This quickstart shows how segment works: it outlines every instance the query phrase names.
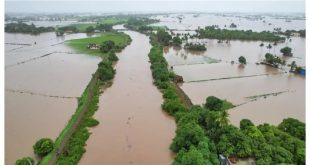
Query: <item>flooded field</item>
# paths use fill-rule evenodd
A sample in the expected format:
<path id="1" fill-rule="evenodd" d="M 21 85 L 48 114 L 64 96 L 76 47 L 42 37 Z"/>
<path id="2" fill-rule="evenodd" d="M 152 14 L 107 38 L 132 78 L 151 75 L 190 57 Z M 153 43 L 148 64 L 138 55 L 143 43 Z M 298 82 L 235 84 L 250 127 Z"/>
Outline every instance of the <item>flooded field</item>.
<path id="1" fill-rule="evenodd" d="M 203 104 L 208 96 L 215 96 L 229 101 L 238 106 L 229 111 L 231 124 L 239 125 L 239 121 L 244 118 L 248 118 L 256 124 L 266 123 L 276 124 L 280 123 L 283 118 L 292 117 L 305 122 L 305 77 L 288 73 L 289 67 L 282 67 L 278 69 L 263 65 L 255 64 L 262 61 L 267 53 L 275 54 L 286 61 L 289 65 L 293 60 L 300 66 L 305 66 L 305 38 L 297 37 L 292 37 L 291 41 L 287 40 L 283 43 L 273 44 L 271 49 L 267 49 L 268 42 L 254 41 L 246 41 L 232 40 L 228 43 L 219 43 L 213 39 L 192 39 L 188 42 L 198 42 L 206 45 L 207 51 L 202 52 L 196 51 L 190 51 L 175 47 L 166 47 L 164 50 L 164 55 L 170 66 L 173 66 L 173 71 L 177 74 L 183 76 L 184 82 L 181 87 L 195 104 Z M 281 27 L 282 30 L 289 29 L 304 29 L 304 20 L 290 20 L 293 22 L 286 22 L 285 19 L 276 19 L 270 16 L 267 16 L 261 20 L 253 20 L 246 18 L 242 18 L 235 16 L 209 15 L 202 15 L 197 16 L 184 14 L 181 24 L 177 20 L 178 15 L 158 16 L 161 22 L 157 24 L 165 25 L 176 30 L 175 32 L 188 33 L 182 30 L 192 30 L 204 26 L 217 24 L 222 28 L 229 28 L 225 24 L 233 22 L 237 24 L 237 29 L 251 29 L 255 31 L 272 30 L 276 27 Z M 293 57 L 283 57 L 279 50 L 287 45 L 292 48 Z M 244 55 L 248 64 L 244 66 L 238 64 L 238 58 Z M 262 43 L 264 43 L 263 47 L 258 46 Z M 272 25 L 267 25 L 269 21 Z M 262 23 L 264 19 L 266 23 Z M 234 64 L 230 63 L 234 60 Z"/>
<path id="2" fill-rule="evenodd" d="M 132 43 L 128 46 L 119 54 L 119 60 L 116 66 L 116 75 L 112 86 L 105 91 L 101 96 L 99 106 L 99 110 L 95 113 L 95 118 L 100 121 L 100 124 L 91 130 L 92 134 L 87 142 L 86 152 L 81 160 L 79 164 L 83 165 L 94 164 L 110 165 L 131 164 L 167 165 L 172 163 L 173 156 L 169 148 L 171 141 L 174 136 L 175 126 L 174 120 L 170 117 L 160 108 L 163 101 L 161 94 L 158 90 L 152 83 L 152 79 L 148 57 L 151 46 L 148 37 L 139 33 L 130 31 L 126 31 L 132 39 Z"/>
<path id="3" fill-rule="evenodd" d="M 207 46 L 207 51 L 202 52 L 196 51 L 189 51 L 181 48 L 171 47 L 164 48 L 165 56 L 170 65 L 194 64 L 199 63 L 229 62 L 233 61 L 237 62 L 240 56 L 244 56 L 248 62 L 253 64 L 261 61 L 265 58 L 265 54 L 268 53 L 276 54 L 278 56 L 286 60 L 289 65 L 292 61 L 296 61 L 297 65 L 305 66 L 305 38 L 297 37 L 292 37 L 292 42 L 287 41 L 284 43 L 278 43 L 276 46 L 271 43 L 272 47 L 270 50 L 266 47 L 269 43 L 268 42 L 252 41 L 243 41 L 233 40 L 228 43 L 217 43 L 217 40 L 212 39 L 196 40 L 189 40 L 189 42 L 198 42 L 203 43 Z M 280 51 L 280 50 L 286 46 L 292 48 L 293 57 L 284 57 Z M 264 43 L 263 47 L 258 46 L 262 43 Z"/>
<path id="4" fill-rule="evenodd" d="M 166 26 L 170 29 L 179 30 L 195 30 L 199 27 L 203 27 L 208 26 L 217 25 L 221 28 L 233 29 L 248 30 L 250 29 L 254 31 L 263 31 L 265 30 L 272 31 L 276 28 L 281 27 L 282 30 L 298 30 L 305 29 L 305 19 L 304 15 L 300 14 L 292 15 L 288 16 L 266 15 L 252 14 L 228 13 L 224 14 L 210 13 L 202 14 L 170 14 L 154 16 L 152 18 L 160 20 L 160 22 L 152 25 L 161 26 Z M 237 24 L 237 28 L 230 28 L 231 23 Z M 180 22 L 180 18 L 182 18 Z"/>
<path id="5" fill-rule="evenodd" d="M 74 34 L 61 37 L 56 37 L 55 33 L 43 33 L 40 35 L 11 34 L 7 33 L 5 35 L 5 116 L 5 150 L 6 154 L 5 159 L 5 164 L 13 164 L 19 158 L 26 156 L 33 156 L 32 145 L 39 139 L 43 137 L 48 137 L 55 139 L 63 128 L 77 107 L 77 102 L 76 97 L 80 96 L 91 78 L 91 74 L 95 72 L 99 58 L 81 54 L 74 54 L 72 50 L 63 43 L 66 40 L 76 38 L 86 37 L 86 34 Z"/>

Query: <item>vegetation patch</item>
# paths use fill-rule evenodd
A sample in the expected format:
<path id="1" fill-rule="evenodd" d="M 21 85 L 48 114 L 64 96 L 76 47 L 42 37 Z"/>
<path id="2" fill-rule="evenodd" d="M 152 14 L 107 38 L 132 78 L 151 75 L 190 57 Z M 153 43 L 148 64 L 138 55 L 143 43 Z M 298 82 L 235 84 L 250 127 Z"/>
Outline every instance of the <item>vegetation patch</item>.
<path id="1" fill-rule="evenodd" d="M 37 27 L 33 24 L 29 25 L 25 23 L 19 22 L 17 23 L 10 23 L 5 25 L 5 32 L 12 33 L 24 33 L 37 34 L 45 32 L 50 32 L 56 30 L 52 27 Z"/>
<path id="2" fill-rule="evenodd" d="M 251 30 L 243 31 L 245 30 L 233 30 L 221 29 L 217 28 L 214 26 L 208 26 L 203 29 L 197 29 L 196 32 L 197 34 L 195 35 L 199 38 L 219 39 L 220 40 L 249 40 L 258 41 L 256 40 L 265 41 L 281 41 L 285 40 L 285 37 L 281 37 L 271 32 L 264 31 L 262 32 L 254 32 Z"/>
<path id="3" fill-rule="evenodd" d="M 171 74 L 167 68 L 167 63 L 163 55 L 163 46 L 167 42 L 159 37 L 164 36 L 157 32 L 150 35 L 152 46 L 149 56 L 154 83 L 163 94 L 164 102 L 162 105 L 163 110 L 175 118 L 177 125 L 176 135 L 170 147 L 170 148 L 176 155 L 173 165 L 188 165 L 221 164 L 218 155 L 221 154 L 230 159 L 235 160 L 239 158 L 254 158 L 256 164 L 261 165 L 286 164 L 305 164 L 305 143 L 304 139 L 305 131 L 304 123 L 290 119 L 284 120 L 278 127 L 267 124 L 256 126 L 248 119 L 243 119 L 240 123 L 240 128 L 234 126 L 229 123 L 229 116 L 228 109 L 235 107 L 228 101 L 211 96 L 207 98 L 204 106 L 195 105 L 189 108 L 185 106 L 177 92 L 174 83 L 171 82 L 174 74 Z M 291 123 L 295 127 L 290 127 Z"/>
<path id="4" fill-rule="evenodd" d="M 92 43 L 93 44 L 101 45 L 103 42 L 112 41 L 115 43 L 114 51 L 117 52 L 121 50 L 131 42 L 131 40 L 129 36 L 124 33 L 116 32 L 108 32 L 106 33 L 102 33 L 100 36 L 96 37 L 87 38 L 71 40 L 66 42 L 69 46 L 73 48 L 79 53 L 83 53 L 92 55 L 96 55 L 102 57 L 106 53 L 102 53 L 100 49 L 89 49 L 87 46 Z"/>

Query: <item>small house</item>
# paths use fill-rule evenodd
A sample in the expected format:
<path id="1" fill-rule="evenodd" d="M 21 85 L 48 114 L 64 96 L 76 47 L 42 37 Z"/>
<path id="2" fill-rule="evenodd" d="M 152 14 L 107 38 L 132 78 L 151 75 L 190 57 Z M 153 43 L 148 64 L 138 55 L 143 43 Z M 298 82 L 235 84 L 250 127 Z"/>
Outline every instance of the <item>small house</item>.
<path id="1" fill-rule="evenodd" d="M 100 45 L 93 43 L 89 43 L 87 46 L 88 49 L 100 49 Z"/>

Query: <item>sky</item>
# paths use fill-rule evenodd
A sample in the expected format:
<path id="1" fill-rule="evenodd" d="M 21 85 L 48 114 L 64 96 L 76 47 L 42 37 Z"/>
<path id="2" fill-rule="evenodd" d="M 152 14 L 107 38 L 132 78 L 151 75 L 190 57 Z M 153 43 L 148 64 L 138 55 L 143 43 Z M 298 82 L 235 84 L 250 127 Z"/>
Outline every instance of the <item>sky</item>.
<path id="1" fill-rule="evenodd" d="M 106 0 L 100 1 L 99 0 L 95 1 L 79 0 L 80 1 L 68 0 L 63 1 L 57 0 L 35 0 L 37 1 L 27 0 L 20 1 L 16 0 L 5 0 L 5 13 L 61 13 L 90 12 L 94 13 L 98 12 L 105 13 L 130 13 L 153 12 L 262 12 L 285 13 L 290 13 L 292 12 L 305 13 L 305 1 L 301 0 L 284 0 L 286 1 L 278 0 L 242 0 L 244 1 L 236 0 L 222 0 L 192 1 L 188 0 L 178 1 L 150 0 L 139 1 L 133 0 L 122 1 L 118 0 L 110 1 Z"/>

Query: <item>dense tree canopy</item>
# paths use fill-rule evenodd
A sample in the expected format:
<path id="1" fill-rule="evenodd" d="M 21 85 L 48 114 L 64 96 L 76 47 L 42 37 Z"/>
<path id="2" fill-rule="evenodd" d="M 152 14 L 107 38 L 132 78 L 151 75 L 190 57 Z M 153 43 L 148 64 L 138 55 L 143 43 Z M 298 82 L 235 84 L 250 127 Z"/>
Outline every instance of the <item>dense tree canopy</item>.
<path id="1" fill-rule="evenodd" d="M 284 54 L 282 55 L 288 56 L 292 56 L 292 51 L 291 53 L 292 49 L 289 47 L 285 47 L 281 49 L 280 48 L 280 52 Z"/>
<path id="2" fill-rule="evenodd" d="M 104 41 L 100 46 L 100 48 L 101 52 L 106 53 L 110 51 L 114 48 L 115 48 L 115 43 L 114 42 L 109 40 L 110 41 Z"/>
<path id="3" fill-rule="evenodd" d="M 221 109 L 223 105 L 223 101 L 220 99 L 214 96 L 209 96 L 206 100 L 206 105 L 205 103 L 206 108 L 207 108 L 213 111 L 221 110 Z"/>
<path id="4" fill-rule="evenodd" d="M 224 40 L 237 40 L 235 39 L 242 40 L 252 40 L 271 41 L 276 41 L 285 40 L 285 38 L 283 37 L 278 36 L 270 32 L 262 31 L 264 32 L 254 32 L 251 30 L 243 31 L 245 30 L 234 30 L 220 29 L 213 26 L 208 26 L 203 29 L 200 29 L 196 30 L 198 38 L 203 38 L 217 39 Z"/>
<path id="5" fill-rule="evenodd" d="M 18 159 L 15 163 L 15 165 L 35 165 L 35 161 L 30 157 L 23 157 L 25 158 Z"/>
<path id="6" fill-rule="evenodd" d="M 48 138 L 43 138 L 39 140 L 38 140 L 33 147 L 34 153 L 39 156 L 42 157 L 46 155 L 52 151 L 54 147 L 54 144 L 52 140 Z"/>
<path id="7" fill-rule="evenodd" d="M 193 50 L 198 51 L 203 51 L 207 50 L 207 49 L 204 44 L 202 44 L 196 43 L 198 44 L 190 43 L 186 43 L 184 46 L 185 49 Z"/>
<path id="8" fill-rule="evenodd" d="M 296 119 L 290 118 L 286 118 L 288 119 L 284 119 L 279 125 L 278 128 L 283 131 L 291 135 L 292 136 L 296 137 L 302 140 L 305 140 L 305 123 L 303 123 Z"/>
<path id="9" fill-rule="evenodd" d="M 27 33 L 38 34 L 44 32 L 48 32 L 56 30 L 52 27 L 37 27 L 33 24 L 29 25 L 25 23 L 19 22 L 17 23 L 10 23 L 5 25 L 5 32 L 16 33 Z"/>
<path id="10" fill-rule="evenodd" d="M 86 28 L 85 32 L 88 33 L 93 33 L 95 29 L 94 28 L 93 26 L 90 26 Z"/>

